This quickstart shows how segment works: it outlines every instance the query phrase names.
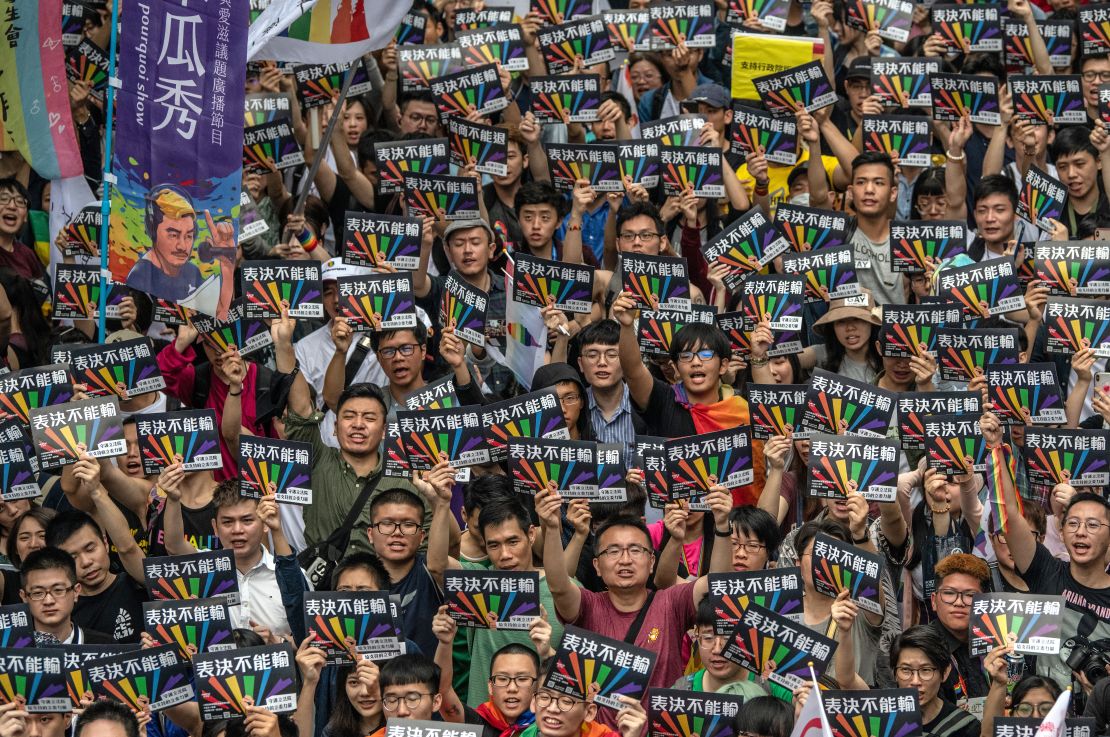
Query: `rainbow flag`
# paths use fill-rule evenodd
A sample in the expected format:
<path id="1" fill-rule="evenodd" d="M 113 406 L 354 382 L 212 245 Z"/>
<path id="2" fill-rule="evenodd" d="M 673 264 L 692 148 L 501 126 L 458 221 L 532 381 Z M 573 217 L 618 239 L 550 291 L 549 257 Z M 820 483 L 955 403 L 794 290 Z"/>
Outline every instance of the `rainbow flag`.
<path id="1" fill-rule="evenodd" d="M 49 180 L 80 175 L 83 171 L 69 104 L 64 47 L 62 43 L 62 0 L 12 0 L 5 8 L 6 40 L 0 47 L 0 69 L 10 72 L 0 75 L 0 98 L 5 102 L 0 107 L 0 150 L 18 150 L 40 176 Z"/>
<path id="2" fill-rule="evenodd" d="M 251 25 L 248 40 L 248 59 L 281 59 L 286 61 L 318 64 L 348 62 L 366 53 L 386 46 L 393 38 L 411 4 L 395 0 L 273 0 Z"/>

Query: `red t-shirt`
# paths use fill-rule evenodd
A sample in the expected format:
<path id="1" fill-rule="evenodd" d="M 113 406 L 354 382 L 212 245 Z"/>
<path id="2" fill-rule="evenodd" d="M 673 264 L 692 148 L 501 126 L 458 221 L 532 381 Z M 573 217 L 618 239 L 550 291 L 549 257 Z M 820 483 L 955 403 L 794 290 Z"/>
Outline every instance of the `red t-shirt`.
<path id="1" fill-rule="evenodd" d="M 670 688 L 684 672 L 690 654 L 689 647 L 684 645 L 687 631 L 693 626 L 696 614 L 693 599 L 693 582 L 676 585 L 657 592 L 650 605 L 634 644 L 657 653 L 658 657 L 649 682 L 650 687 Z M 577 619 L 568 623 L 621 642 L 624 638 L 639 611 L 620 612 L 613 605 L 607 593 L 597 593 L 582 589 L 580 610 Z M 599 708 L 597 720 L 616 729 L 615 712 L 608 708 Z"/>
<path id="2" fill-rule="evenodd" d="M 13 245 L 13 250 L 9 252 L 0 247 L 0 268 L 9 268 L 24 278 L 30 280 L 41 278 L 44 274 L 44 267 L 33 250 L 20 242 L 16 241 Z"/>

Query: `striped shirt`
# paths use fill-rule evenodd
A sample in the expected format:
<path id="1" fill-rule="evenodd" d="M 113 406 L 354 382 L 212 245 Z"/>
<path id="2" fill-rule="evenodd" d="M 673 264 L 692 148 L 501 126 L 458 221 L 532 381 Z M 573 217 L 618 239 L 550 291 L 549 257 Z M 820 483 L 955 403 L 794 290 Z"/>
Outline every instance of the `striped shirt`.
<path id="1" fill-rule="evenodd" d="M 623 450 L 622 455 L 626 467 L 632 467 L 634 458 L 635 434 L 630 396 L 627 384 L 623 384 L 623 393 L 617 409 L 611 418 L 606 418 L 603 411 L 596 400 L 592 386 L 587 390 L 591 424 L 598 442 L 608 444 L 620 444 Z"/>

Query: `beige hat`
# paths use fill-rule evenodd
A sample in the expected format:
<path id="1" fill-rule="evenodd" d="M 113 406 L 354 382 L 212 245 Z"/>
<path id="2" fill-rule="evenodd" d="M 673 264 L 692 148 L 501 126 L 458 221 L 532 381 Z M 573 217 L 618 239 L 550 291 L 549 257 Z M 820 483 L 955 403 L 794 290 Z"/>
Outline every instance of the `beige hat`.
<path id="1" fill-rule="evenodd" d="M 134 330 L 121 329 L 108 335 L 105 340 L 106 343 L 115 343 L 138 339 L 146 337 Z"/>
<path id="2" fill-rule="evenodd" d="M 875 303 L 870 290 L 862 287 L 860 295 L 832 300 L 828 311 L 814 323 L 814 328 L 841 320 L 853 318 L 859 319 L 877 326 L 882 324 L 878 308 Z"/>

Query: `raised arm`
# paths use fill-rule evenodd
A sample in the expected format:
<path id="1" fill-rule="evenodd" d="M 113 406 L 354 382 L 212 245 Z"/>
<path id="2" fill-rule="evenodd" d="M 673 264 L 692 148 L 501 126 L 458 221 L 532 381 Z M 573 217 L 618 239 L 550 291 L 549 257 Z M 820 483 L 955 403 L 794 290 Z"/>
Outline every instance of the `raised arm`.
<path id="1" fill-rule="evenodd" d="M 445 722 L 462 723 L 465 719 L 465 709 L 453 686 L 453 643 L 458 631 L 457 623 L 449 616 L 447 605 L 441 605 L 432 619 L 431 629 L 438 641 L 434 657 L 435 664 L 439 666 L 441 674 L 438 691 L 442 699 L 439 713 Z"/>
<path id="2" fill-rule="evenodd" d="M 1038 74 L 1051 76 L 1054 72 L 1043 37 L 1037 24 L 1028 0 L 1008 0 L 1007 4 L 1010 15 L 1016 19 L 1025 23 L 1033 59 L 1033 64 Z"/>
<path id="3" fill-rule="evenodd" d="M 128 522 L 116 504 L 104 490 L 98 481 L 94 484 L 89 482 L 91 500 L 94 506 L 92 515 L 115 547 L 120 560 L 129 576 L 135 581 L 141 583 L 146 582 L 143 567 L 145 555 L 135 540 Z M 94 459 L 86 456 L 82 461 L 87 461 L 87 466 L 99 473 L 99 466 Z"/>
<path id="4" fill-rule="evenodd" d="M 964 116 L 951 124 L 947 142 L 945 170 L 945 184 L 948 206 L 946 218 L 964 221 L 967 217 L 967 176 L 965 147 L 974 129 L 969 116 Z"/>
<path id="5" fill-rule="evenodd" d="M 365 176 L 352 159 L 348 143 L 343 135 L 332 135 L 331 146 L 336 164 L 336 173 L 344 182 L 361 206 L 372 209 L 376 207 L 376 195 L 374 187 L 370 180 Z M 326 169 L 326 164 L 321 166 L 321 170 Z M 332 185 L 333 191 L 335 186 L 333 181 Z"/>
<path id="6" fill-rule="evenodd" d="M 321 675 L 326 662 L 326 656 L 323 650 L 313 645 L 314 635 L 309 635 L 302 641 L 296 654 L 296 663 L 301 676 L 301 686 L 297 698 L 297 707 L 293 717 L 299 734 L 309 736 L 315 734 L 315 698 Z"/>
<path id="7" fill-rule="evenodd" d="M 824 167 L 821 163 L 820 153 L 822 148 L 821 143 L 821 129 L 814 117 L 803 109 L 799 109 L 796 114 L 796 120 L 798 135 L 805 144 L 810 153 L 809 165 L 807 167 L 807 178 L 810 194 L 809 202 L 812 207 L 827 208 L 831 207 L 831 200 L 829 196 L 829 182 Z"/>
<path id="8" fill-rule="evenodd" d="M 732 507 L 732 495 L 726 487 L 718 485 L 712 487 L 702 500 L 711 508 L 714 524 L 714 535 L 708 571 L 712 573 L 732 572 L 732 552 L 731 545 L 728 541 L 732 531 L 729 517 Z M 695 582 L 693 589 L 693 601 L 695 608 L 708 593 L 708 576 L 700 576 Z M 703 550 L 707 542 L 703 541 Z"/>
<path id="9" fill-rule="evenodd" d="M 654 579 L 656 590 L 662 590 L 668 588 L 678 583 L 678 566 L 681 559 L 685 542 L 686 524 L 689 513 L 687 502 L 682 501 L 673 501 L 665 504 L 663 521 L 666 532 L 666 541 L 662 549 L 658 554 Z M 697 573 L 688 571 L 688 575 Z"/>
<path id="10" fill-rule="evenodd" d="M 451 509 L 452 489 L 456 472 L 445 459 L 428 472 L 413 471 L 412 484 L 433 507 L 433 514 L 428 536 L 427 568 L 439 588 L 443 588 L 445 570 L 461 567 L 457 560 L 452 560 L 449 556 L 452 538 L 459 535 L 458 523 Z"/>
<path id="11" fill-rule="evenodd" d="M 180 485 L 184 478 L 184 474 L 180 456 L 175 456 L 175 462 L 164 470 L 160 477 L 158 487 L 166 496 L 163 512 L 163 523 L 165 538 L 165 547 L 168 555 L 183 555 L 195 553 L 197 549 L 185 536 L 180 500 L 181 496 Z"/>
<path id="12" fill-rule="evenodd" d="M 620 363 L 634 403 L 641 409 L 646 408 L 653 388 L 653 378 L 642 361 L 634 326 L 639 312 L 634 298 L 628 293 L 622 292 L 613 300 L 611 315 L 620 325 L 620 340 L 619 345 Z M 621 278 L 615 272 L 611 278 Z"/>
<path id="13" fill-rule="evenodd" d="M 568 577 L 576 577 L 582 551 L 591 529 L 591 515 L 589 503 L 586 499 L 577 499 L 571 501 L 568 505 L 566 516 L 574 530 L 573 534 L 564 551 L 565 567 Z"/>
<path id="14" fill-rule="evenodd" d="M 1004 532 L 1018 572 L 1023 577 L 1033 562 L 1038 547 L 1035 535 L 1024 518 L 1014 485 L 1008 468 L 1002 468 L 1000 473 L 994 474 L 990 468 L 987 473 L 1000 479 L 1002 495 L 1006 511 L 1007 521 Z M 1002 464 L 1009 466 L 1012 460 L 1012 453 L 1002 444 L 1002 426 L 997 416 L 990 412 L 985 412 L 979 421 L 980 429 L 990 450 L 990 465 L 995 466 Z"/>
<path id="15" fill-rule="evenodd" d="M 596 198 L 596 194 L 588 179 L 578 179 L 575 184 L 572 193 L 572 204 L 562 244 L 562 261 L 569 264 L 583 264 L 583 251 L 582 228 L 584 216 L 589 206 Z"/>
<path id="16" fill-rule="evenodd" d="M 535 508 L 544 531 L 544 545 L 543 558 L 546 580 L 556 607 L 558 617 L 566 622 L 574 622 L 579 618 L 582 596 L 580 590 L 567 574 L 561 536 L 561 509 L 562 499 L 557 490 L 555 482 L 549 482 L 547 487 L 537 494 L 535 500 Z"/>
<path id="17" fill-rule="evenodd" d="M 1089 394 L 1093 376 L 1092 370 L 1097 357 L 1092 348 L 1086 347 L 1071 355 L 1071 369 L 1075 376 L 1075 383 L 1068 393 L 1066 406 L 1067 428 L 1078 428 L 1086 400 Z"/>
<path id="18" fill-rule="evenodd" d="M 414 296 L 418 298 L 425 298 L 431 292 L 431 280 L 428 274 L 428 268 L 431 256 L 431 250 L 435 242 L 437 219 L 429 215 L 423 218 L 422 229 L 422 236 L 418 267 L 412 274 Z"/>
<path id="19" fill-rule="evenodd" d="M 781 523 L 785 515 L 784 505 L 781 496 L 781 487 L 787 462 L 793 450 L 793 441 L 791 436 L 775 436 L 768 439 L 764 444 L 765 465 L 766 475 L 764 486 L 757 502 L 757 507 L 770 514 Z"/>

